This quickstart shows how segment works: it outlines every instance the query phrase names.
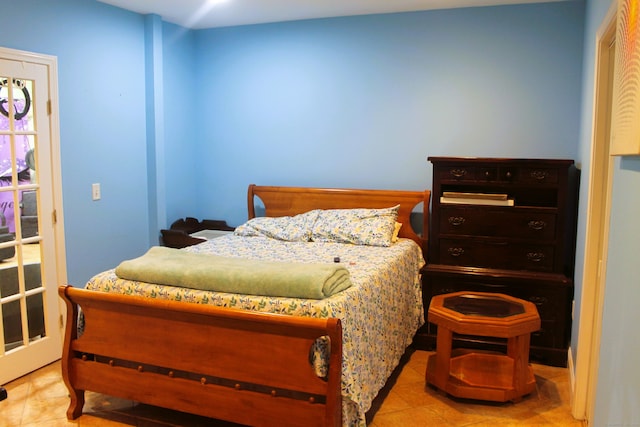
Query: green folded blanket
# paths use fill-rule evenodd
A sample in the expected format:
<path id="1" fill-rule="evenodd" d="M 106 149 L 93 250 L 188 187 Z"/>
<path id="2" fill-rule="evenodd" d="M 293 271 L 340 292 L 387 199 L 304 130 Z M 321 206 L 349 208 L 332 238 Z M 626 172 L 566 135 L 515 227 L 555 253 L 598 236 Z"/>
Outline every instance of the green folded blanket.
<path id="1" fill-rule="evenodd" d="M 310 299 L 323 299 L 350 287 L 351 283 L 349 271 L 340 264 L 320 264 L 277 262 L 228 257 L 206 254 L 193 253 L 177 249 L 156 246 L 149 249 L 147 253 L 135 259 L 123 261 L 115 270 L 117 276 L 124 279 L 166 285 L 205 290 L 244 294 L 301 298 Z"/>

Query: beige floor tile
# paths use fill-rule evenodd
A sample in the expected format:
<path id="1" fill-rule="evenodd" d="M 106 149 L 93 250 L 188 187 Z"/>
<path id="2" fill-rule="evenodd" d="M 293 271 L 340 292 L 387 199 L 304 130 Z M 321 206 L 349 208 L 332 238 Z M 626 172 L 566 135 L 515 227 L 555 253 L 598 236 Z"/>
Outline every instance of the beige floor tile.
<path id="1" fill-rule="evenodd" d="M 582 424 L 582 422 L 575 420 L 571 414 L 569 407 L 565 406 L 560 406 L 550 409 L 542 409 L 537 411 L 544 419 L 548 420 L 550 424 L 555 426 L 572 427 L 580 427 Z"/>
<path id="2" fill-rule="evenodd" d="M 59 427 L 78 426 L 78 423 L 69 421 L 65 418 L 58 418 L 60 419 L 55 419 L 42 421 L 38 421 L 33 423 L 24 423 L 20 425 L 23 427 Z"/>
<path id="3" fill-rule="evenodd" d="M 79 427 L 123 427 L 129 425 L 136 426 L 138 421 L 133 418 L 126 418 L 120 417 L 112 418 L 115 414 L 88 413 L 84 413 L 77 421 Z"/>
<path id="4" fill-rule="evenodd" d="M 395 385 L 406 384 L 419 384 L 424 383 L 424 372 L 419 372 L 414 369 L 413 365 L 404 365 L 401 370 L 397 376 L 395 383 Z"/>
<path id="5" fill-rule="evenodd" d="M 30 383 L 29 394 L 28 396 L 29 400 L 46 400 L 54 398 L 62 397 L 66 398 L 68 395 L 68 391 L 66 386 L 60 379 L 60 374 L 48 373 L 47 375 L 43 376 L 34 377 Z"/>
<path id="6" fill-rule="evenodd" d="M 78 425 L 81 427 L 113 427 L 118 426 L 122 427 L 127 426 L 138 426 L 138 421 L 135 417 L 128 415 L 119 413 L 118 411 L 106 411 L 104 412 L 97 412 L 85 413 L 77 419 Z"/>
<path id="7" fill-rule="evenodd" d="M 68 398 L 65 396 L 59 396 L 48 399 L 28 399 L 25 405 L 22 420 L 22 425 L 41 423 L 49 420 L 66 419 L 66 411 L 68 404 Z"/>
<path id="8" fill-rule="evenodd" d="M 418 407 L 401 411 L 379 414 L 375 416 L 371 425 L 374 427 L 424 427 L 429 426 L 448 427 L 452 427 L 456 425 L 441 417 L 426 407 Z"/>
<path id="9" fill-rule="evenodd" d="M 573 419 L 570 412 L 570 387 L 567 369 L 533 364 L 537 387 L 535 391 L 517 403 L 494 403 L 455 399 L 430 386 L 425 385 L 424 378 L 428 356 L 433 352 L 410 351 L 374 402 L 368 415 L 369 427 L 504 427 L 511 426 L 582 427 L 582 423 Z M 231 427 L 236 425 L 224 422 L 140 404 L 127 400 L 90 392 L 85 393 L 84 415 L 73 421 L 66 420 L 66 413 L 69 403 L 68 392 L 62 380 L 60 363 L 56 362 L 4 386 L 8 392 L 8 399 L 0 403 L 0 427 L 55 427 L 59 426 L 92 427 Z"/>
<path id="10" fill-rule="evenodd" d="M 375 414 L 381 414 L 385 413 L 394 412 L 411 408 L 413 406 L 408 403 L 399 395 L 392 390 L 391 390 L 383 401 L 380 407 Z"/>
<path id="11" fill-rule="evenodd" d="M 0 402 L 0 414 L 3 414 L 0 418 L 0 427 L 9 427 L 20 426 L 24 409 L 26 403 L 30 385 L 28 381 L 19 381 L 21 382 L 11 383 L 5 386 L 8 396 L 5 400 Z"/>
<path id="12" fill-rule="evenodd" d="M 394 387 L 393 391 L 408 403 L 412 407 L 436 405 L 448 399 L 446 395 L 439 392 L 434 388 L 426 386 L 425 387 L 424 380 L 418 384 L 402 384 Z"/>

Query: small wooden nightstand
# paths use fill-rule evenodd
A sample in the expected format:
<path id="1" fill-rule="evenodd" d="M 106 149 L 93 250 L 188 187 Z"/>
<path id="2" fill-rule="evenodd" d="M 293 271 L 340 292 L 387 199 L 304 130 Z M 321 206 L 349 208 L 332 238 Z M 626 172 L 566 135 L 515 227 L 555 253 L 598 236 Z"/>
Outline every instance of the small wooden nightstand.
<path id="1" fill-rule="evenodd" d="M 206 219 L 201 221 L 191 217 L 175 221 L 168 230 L 165 229 L 161 230 L 162 240 L 162 245 L 173 248 L 182 248 L 204 242 L 206 238 L 192 236 L 192 234 L 209 230 L 215 230 L 225 232 L 233 232 L 234 228 L 229 226 L 226 221 L 218 220 L 210 220 Z"/>

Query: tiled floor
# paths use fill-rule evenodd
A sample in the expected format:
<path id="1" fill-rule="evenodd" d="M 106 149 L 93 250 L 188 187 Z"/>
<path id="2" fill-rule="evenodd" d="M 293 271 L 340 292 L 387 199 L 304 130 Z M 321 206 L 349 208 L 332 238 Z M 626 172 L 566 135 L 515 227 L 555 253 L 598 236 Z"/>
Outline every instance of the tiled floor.
<path id="1" fill-rule="evenodd" d="M 581 427 L 582 423 L 571 418 L 569 403 L 569 379 L 567 369 L 533 365 L 538 389 L 518 403 L 493 404 L 452 399 L 424 385 L 424 374 L 429 352 L 415 351 L 407 354 L 403 362 L 380 393 L 368 415 L 370 427 L 404 427 L 433 426 L 452 427 L 471 426 L 475 427 L 544 426 Z M 6 385 L 8 399 L 0 402 L 0 427 L 21 426 L 55 427 L 60 426 L 138 426 L 142 427 L 179 426 L 199 427 L 209 426 L 222 427 L 230 424 L 135 403 L 88 392 L 83 416 L 72 422 L 66 421 L 65 414 L 68 404 L 68 395 L 60 374 L 60 363 L 56 362 L 33 373 Z"/>

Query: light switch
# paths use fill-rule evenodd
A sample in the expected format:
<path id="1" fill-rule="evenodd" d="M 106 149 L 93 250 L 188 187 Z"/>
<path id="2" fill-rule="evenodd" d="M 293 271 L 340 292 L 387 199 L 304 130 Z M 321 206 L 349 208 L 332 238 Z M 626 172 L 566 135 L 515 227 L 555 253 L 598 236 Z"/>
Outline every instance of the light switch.
<path id="1" fill-rule="evenodd" d="M 101 199 L 101 193 L 100 184 L 98 183 L 93 183 L 92 186 L 92 200 L 96 201 Z"/>

